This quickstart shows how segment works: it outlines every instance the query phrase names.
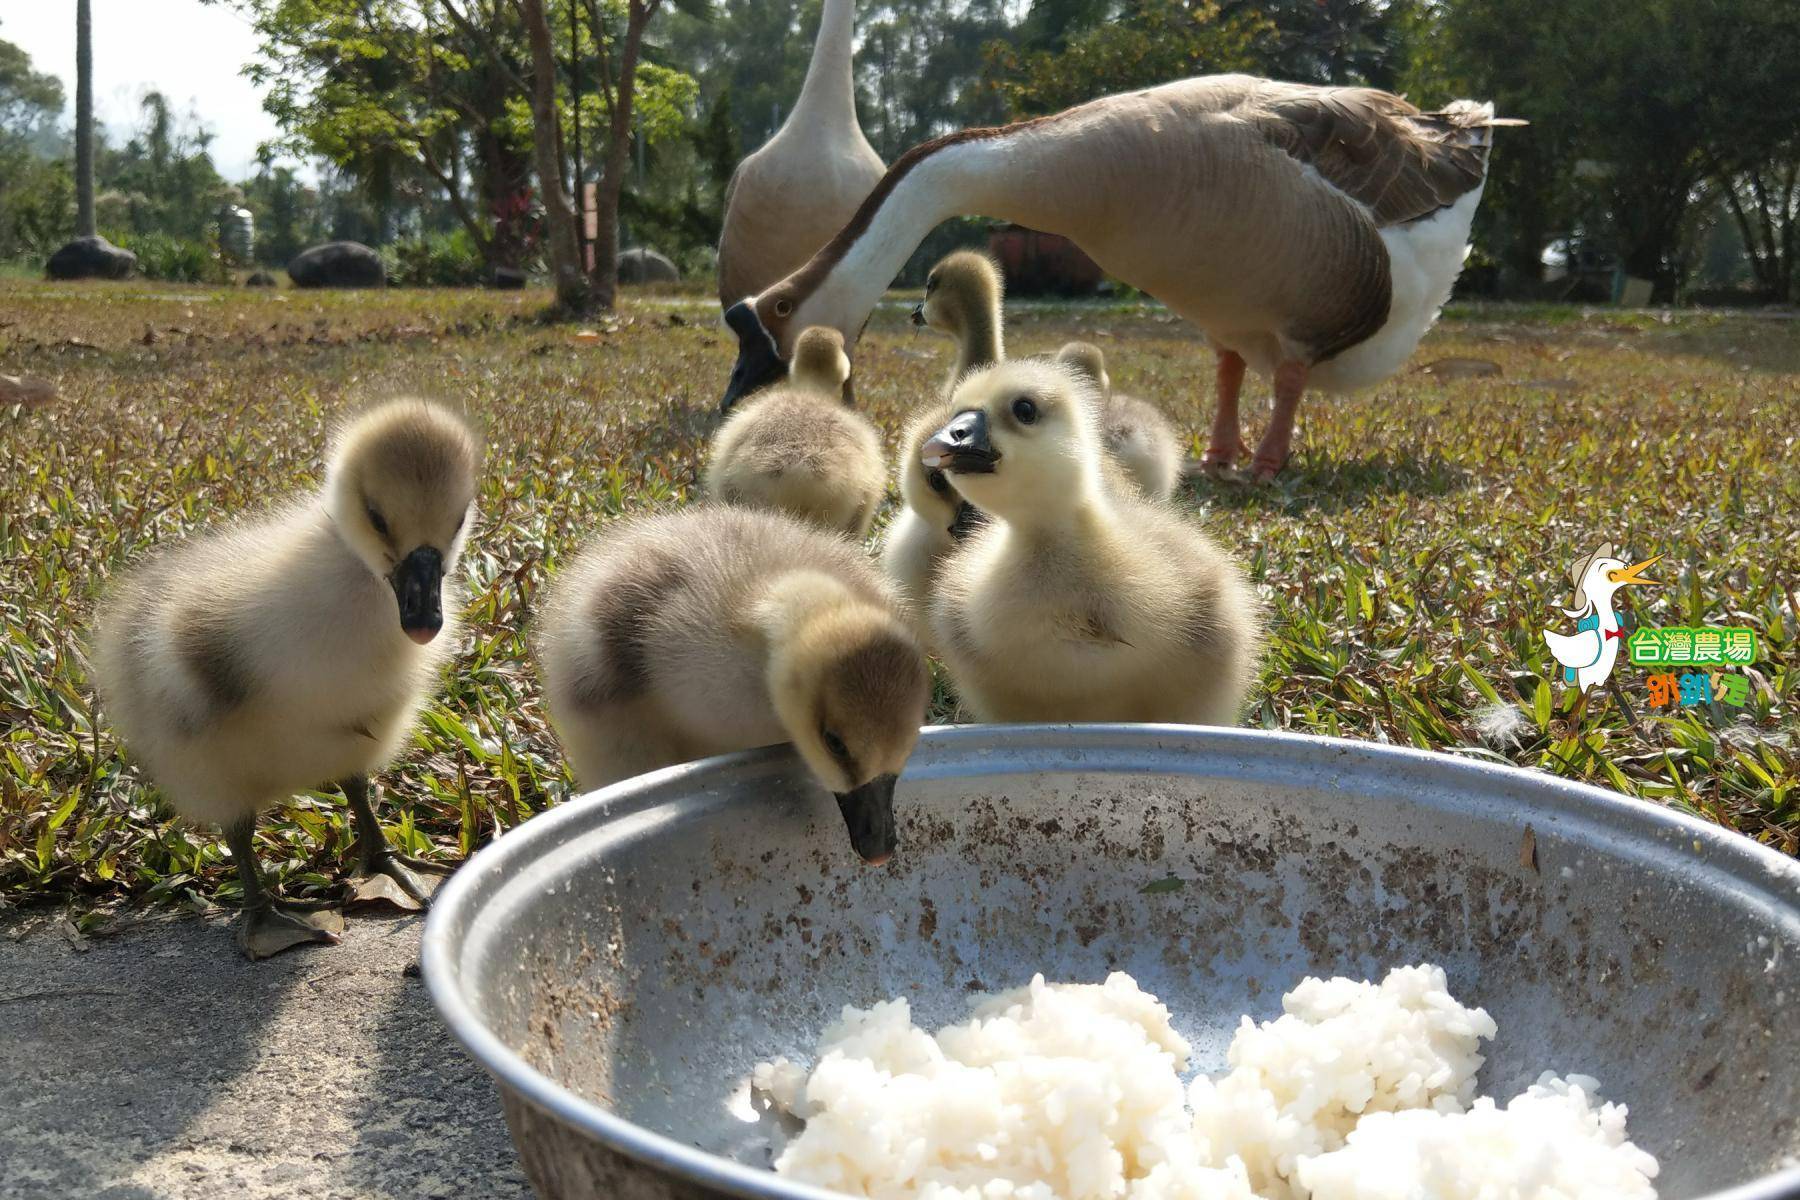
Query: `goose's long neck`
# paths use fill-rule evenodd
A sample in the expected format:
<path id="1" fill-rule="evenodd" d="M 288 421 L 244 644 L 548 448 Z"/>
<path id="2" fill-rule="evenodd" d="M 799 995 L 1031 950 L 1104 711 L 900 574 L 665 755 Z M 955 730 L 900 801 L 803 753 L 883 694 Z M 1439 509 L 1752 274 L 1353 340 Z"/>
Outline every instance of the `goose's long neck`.
<path id="1" fill-rule="evenodd" d="M 854 0 L 824 0 L 820 26 L 807 72 L 793 114 L 796 119 L 821 120 L 856 127 L 853 73 L 853 40 Z"/>
<path id="2" fill-rule="evenodd" d="M 965 331 L 959 342 L 959 353 L 952 382 L 972 371 L 1000 362 L 1004 358 L 1002 327 L 1000 314 L 985 304 L 971 306 L 971 311 L 965 314 Z"/>
<path id="3" fill-rule="evenodd" d="M 927 235 L 941 222 L 953 216 L 983 215 L 1008 219 L 1029 205 L 1030 171 L 1016 171 L 1019 134 L 1003 134 L 948 143 L 910 161 L 904 155 L 868 202 L 876 205 L 871 213 L 859 213 L 851 228 L 858 228 L 854 239 L 845 246 L 842 233 L 794 276 L 813 285 L 797 311 L 793 329 L 822 324 L 838 329 L 852 345 L 876 303 Z"/>

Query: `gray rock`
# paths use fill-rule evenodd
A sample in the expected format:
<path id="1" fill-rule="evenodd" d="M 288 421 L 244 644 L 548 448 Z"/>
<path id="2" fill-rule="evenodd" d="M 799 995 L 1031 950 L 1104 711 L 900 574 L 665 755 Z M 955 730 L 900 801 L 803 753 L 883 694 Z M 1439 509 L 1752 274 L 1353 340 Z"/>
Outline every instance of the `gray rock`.
<path id="1" fill-rule="evenodd" d="M 259 269 L 246 278 L 243 286 L 250 287 L 257 287 L 272 288 L 278 286 L 278 282 L 270 272 Z"/>
<path id="2" fill-rule="evenodd" d="M 119 279 L 127 277 L 137 266 L 137 258 L 132 252 L 116 246 L 103 237 L 76 237 L 57 250 L 46 263 L 46 275 L 53 280 L 72 280 L 92 278 Z"/>
<path id="3" fill-rule="evenodd" d="M 349 241 L 337 241 L 310 247 L 297 255 L 288 263 L 287 272 L 296 287 L 307 288 L 325 287 L 332 288 L 383 287 L 386 283 L 385 269 L 378 253 L 366 245 Z"/>
<path id="4" fill-rule="evenodd" d="M 493 275 L 492 286 L 500 290 L 517 290 L 525 287 L 527 280 L 526 273 L 521 269 L 510 267 L 501 266 L 495 268 Z"/>
<path id="5" fill-rule="evenodd" d="M 617 263 L 618 278 L 621 283 L 631 284 L 679 282 L 680 274 L 674 263 L 665 256 L 646 248 L 633 248 L 622 251 L 618 256 Z"/>

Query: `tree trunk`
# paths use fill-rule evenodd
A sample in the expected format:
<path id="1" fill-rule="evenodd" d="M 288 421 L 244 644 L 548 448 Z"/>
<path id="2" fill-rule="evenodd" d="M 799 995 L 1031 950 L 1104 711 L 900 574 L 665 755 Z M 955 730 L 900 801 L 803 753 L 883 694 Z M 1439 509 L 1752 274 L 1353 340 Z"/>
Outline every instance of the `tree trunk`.
<path id="1" fill-rule="evenodd" d="M 565 189 L 558 144 L 558 124 L 556 104 L 556 60 L 542 0 L 521 0 L 521 11 L 527 31 L 533 62 L 531 106 L 533 115 L 533 147 L 545 213 L 546 244 L 551 265 L 558 307 L 568 313 L 584 313 L 593 307 L 593 297 L 579 255 L 575 212 Z"/>
<path id="2" fill-rule="evenodd" d="M 78 209 L 76 234 L 80 237 L 92 237 L 96 235 L 93 126 L 93 77 L 91 0 L 77 0 L 77 46 L 76 151 L 75 177 Z"/>
<path id="3" fill-rule="evenodd" d="M 601 178 L 596 186 L 596 230 L 593 244 L 594 266 L 591 281 L 595 301 L 602 307 L 610 310 L 616 303 L 618 280 L 618 212 L 630 147 L 636 71 L 644 29 L 659 0 L 629 0 L 624 47 L 622 51 Z"/>

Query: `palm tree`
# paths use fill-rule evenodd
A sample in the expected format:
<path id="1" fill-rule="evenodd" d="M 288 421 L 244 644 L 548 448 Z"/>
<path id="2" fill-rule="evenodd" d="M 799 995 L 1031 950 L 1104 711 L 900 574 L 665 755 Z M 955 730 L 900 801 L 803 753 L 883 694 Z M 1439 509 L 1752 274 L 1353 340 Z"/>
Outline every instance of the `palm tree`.
<path id="1" fill-rule="evenodd" d="M 78 204 L 76 237 L 53 254 L 45 267 L 51 279 L 124 278 L 136 266 L 136 256 L 97 235 L 94 190 L 93 70 L 91 0 L 77 0 L 76 184 Z"/>
<path id="2" fill-rule="evenodd" d="M 95 212 L 93 124 L 93 70 L 91 0 L 77 0 L 77 79 L 75 143 L 76 147 L 77 237 L 92 238 L 97 236 Z"/>

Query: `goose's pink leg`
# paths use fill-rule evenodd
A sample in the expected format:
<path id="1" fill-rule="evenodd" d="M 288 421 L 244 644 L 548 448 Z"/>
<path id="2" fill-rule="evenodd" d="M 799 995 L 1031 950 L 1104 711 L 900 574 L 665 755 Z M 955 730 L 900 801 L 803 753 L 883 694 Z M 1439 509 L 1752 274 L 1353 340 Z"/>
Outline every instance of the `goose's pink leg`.
<path id="1" fill-rule="evenodd" d="M 1257 448 L 1252 465 L 1256 482 L 1265 483 L 1272 481 L 1288 461 L 1298 405 L 1305 389 L 1308 369 L 1305 363 L 1289 362 L 1278 367 L 1274 376 L 1274 403 L 1269 426 Z"/>
<path id="2" fill-rule="evenodd" d="M 1210 470 L 1229 468 L 1248 450 L 1240 435 L 1238 400 L 1246 368 L 1245 360 L 1235 352 L 1220 349 L 1217 353 L 1216 410 L 1208 448 L 1202 458 L 1202 466 Z"/>

